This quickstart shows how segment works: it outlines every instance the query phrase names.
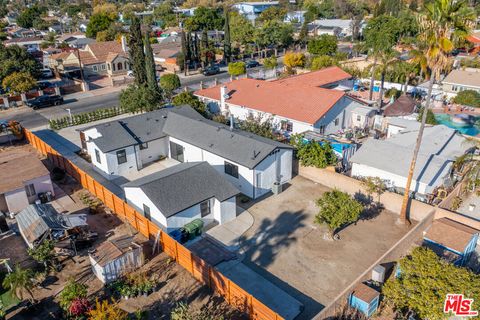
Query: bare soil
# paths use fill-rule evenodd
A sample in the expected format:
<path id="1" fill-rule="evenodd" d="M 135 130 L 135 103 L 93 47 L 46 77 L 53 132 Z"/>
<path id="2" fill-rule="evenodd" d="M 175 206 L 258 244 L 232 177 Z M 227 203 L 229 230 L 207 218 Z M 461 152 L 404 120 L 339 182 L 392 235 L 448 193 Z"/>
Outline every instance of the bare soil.
<path id="1" fill-rule="evenodd" d="M 126 311 L 133 314 L 139 310 L 146 310 L 147 319 L 170 319 L 171 310 L 180 302 L 184 302 L 188 304 L 191 310 L 199 312 L 207 309 L 216 318 L 233 319 L 244 319 L 244 315 L 236 311 L 225 302 L 222 297 L 214 294 L 208 286 L 202 284 L 195 279 L 184 269 L 169 258 L 164 252 L 152 257 L 148 257 L 152 254 L 151 243 L 127 223 L 125 223 L 102 206 L 98 213 L 88 215 L 88 222 L 91 230 L 99 235 L 94 246 L 98 245 L 104 241 L 126 235 L 134 235 L 136 242 L 144 245 L 144 255 L 150 259 L 138 272 L 145 271 L 148 275 L 157 274 L 160 284 L 160 289 L 147 296 L 143 296 L 126 300 L 120 300 L 119 305 Z M 97 298 L 104 299 L 109 298 L 109 290 L 104 289 L 103 283 L 93 274 L 88 255 L 88 249 L 84 249 L 72 258 L 58 258 L 61 268 L 60 272 L 51 272 L 42 284 L 32 290 L 37 303 L 29 307 L 20 307 L 7 315 L 5 319 L 27 320 L 64 319 L 63 313 L 58 304 L 58 295 L 70 279 L 87 284 L 89 297 L 93 301 Z M 79 195 L 87 191 L 82 189 L 71 177 L 58 185 L 76 201 L 80 201 Z"/>

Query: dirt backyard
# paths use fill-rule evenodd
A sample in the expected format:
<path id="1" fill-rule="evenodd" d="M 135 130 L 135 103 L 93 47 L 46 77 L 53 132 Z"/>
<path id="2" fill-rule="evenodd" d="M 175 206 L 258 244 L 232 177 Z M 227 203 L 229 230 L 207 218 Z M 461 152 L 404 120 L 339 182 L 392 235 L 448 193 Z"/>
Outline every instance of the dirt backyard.
<path id="1" fill-rule="evenodd" d="M 171 310 L 181 302 L 185 302 L 192 311 L 208 311 L 217 318 L 222 316 L 226 319 L 242 319 L 243 315 L 232 309 L 220 296 L 214 295 L 210 289 L 196 280 L 185 270 L 169 258 L 166 254 L 162 253 L 152 257 L 152 247 L 150 242 L 129 225 L 123 222 L 102 206 L 98 206 L 95 214 L 89 214 L 87 221 L 92 231 L 98 233 L 98 238 L 93 246 L 94 248 L 106 240 L 126 236 L 134 236 L 135 241 L 143 246 L 146 259 L 146 264 L 138 272 L 157 277 L 158 283 L 157 290 L 148 295 L 119 301 L 119 306 L 130 314 L 135 314 L 140 311 L 145 311 L 145 319 L 170 319 Z M 7 315 L 6 319 L 27 320 L 64 319 L 63 313 L 58 304 L 59 294 L 63 289 L 68 281 L 72 279 L 88 286 L 89 299 L 94 302 L 96 298 L 111 299 L 111 290 L 106 289 L 101 281 L 93 274 L 88 254 L 88 247 L 78 252 L 77 256 L 58 258 L 62 269 L 58 272 L 50 272 L 41 284 L 33 289 L 34 297 L 39 302 L 29 308 L 20 308 Z M 76 201 L 82 201 L 87 191 L 83 190 L 75 181 L 67 177 L 67 179 L 58 185 Z"/>

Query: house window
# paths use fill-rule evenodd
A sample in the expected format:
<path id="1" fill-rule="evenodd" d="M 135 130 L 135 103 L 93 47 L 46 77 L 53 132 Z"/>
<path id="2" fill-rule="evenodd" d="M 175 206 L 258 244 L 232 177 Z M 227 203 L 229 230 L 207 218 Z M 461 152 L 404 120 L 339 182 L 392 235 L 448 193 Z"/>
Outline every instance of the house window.
<path id="1" fill-rule="evenodd" d="M 202 217 L 204 217 L 210 214 L 211 212 L 210 204 L 210 200 L 206 200 L 200 204 L 201 216 Z"/>
<path id="2" fill-rule="evenodd" d="M 325 127 L 323 124 L 321 127 L 320 125 L 319 132 L 320 134 L 324 134 L 325 132 Z"/>
<path id="3" fill-rule="evenodd" d="M 361 120 L 361 116 L 359 115 L 357 115 L 357 121 L 360 122 Z"/>
<path id="4" fill-rule="evenodd" d="M 117 68 L 118 70 L 122 70 L 123 68 L 123 66 L 121 62 L 118 62 L 117 64 Z"/>
<path id="5" fill-rule="evenodd" d="M 143 204 L 143 210 L 145 218 L 146 218 L 151 221 L 151 216 L 150 209 L 147 205 Z"/>
<path id="6" fill-rule="evenodd" d="M 140 144 L 140 150 L 143 150 L 148 149 L 148 143 L 146 142 L 147 143 Z"/>
<path id="7" fill-rule="evenodd" d="M 224 169 L 225 173 L 238 179 L 238 166 L 233 164 L 226 161 L 224 163 Z"/>
<path id="8" fill-rule="evenodd" d="M 339 120 L 337 117 L 334 122 L 334 125 L 337 126 L 338 126 L 339 122 Z"/>
<path id="9" fill-rule="evenodd" d="M 101 164 L 101 161 L 100 154 L 99 150 L 95 149 L 95 154 L 96 162 L 100 164 Z"/>
<path id="10" fill-rule="evenodd" d="M 31 197 L 36 195 L 36 193 L 35 189 L 34 184 L 28 184 L 30 185 L 26 185 L 25 188 L 27 196 L 27 197 Z"/>
<path id="11" fill-rule="evenodd" d="M 112 69 L 111 68 L 110 64 L 107 64 L 107 65 L 108 70 Z"/>
<path id="12" fill-rule="evenodd" d="M 101 70 L 105 70 L 106 68 L 105 64 L 102 64 L 101 66 Z"/>
<path id="13" fill-rule="evenodd" d="M 170 142 L 170 146 L 171 158 L 176 160 L 180 162 L 184 162 L 184 155 L 183 146 L 180 145 L 173 142 Z"/>
<path id="14" fill-rule="evenodd" d="M 282 121 L 281 125 L 281 129 L 285 131 L 290 132 L 293 130 L 293 123 L 292 123 L 288 121 Z"/>
<path id="15" fill-rule="evenodd" d="M 127 69 L 127 62 L 125 60 L 124 65 L 124 69 Z"/>
<path id="16" fill-rule="evenodd" d="M 98 69 L 96 65 L 93 66 L 93 71 L 96 72 L 98 71 Z"/>
<path id="17" fill-rule="evenodd" d="M 117 158 L 117 160 L 118 164 L 122 164 L 127 162 L 126 152 L 125 149 L 123 149 L 116 152 Z"/>

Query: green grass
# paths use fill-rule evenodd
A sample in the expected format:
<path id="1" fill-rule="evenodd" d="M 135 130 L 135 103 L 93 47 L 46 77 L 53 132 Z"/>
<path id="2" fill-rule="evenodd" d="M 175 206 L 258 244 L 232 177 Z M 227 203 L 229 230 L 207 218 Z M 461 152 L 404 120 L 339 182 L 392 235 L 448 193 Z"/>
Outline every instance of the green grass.
<path id="1" fill-rule="evenodd" d="M 10 308 L 18 304 L 21 300 L 18 299 L 15 294 L 14 294 L 9 290 L 0 295 L 0 301 L 1 301 L 3 305 L 5 310 Z"/>

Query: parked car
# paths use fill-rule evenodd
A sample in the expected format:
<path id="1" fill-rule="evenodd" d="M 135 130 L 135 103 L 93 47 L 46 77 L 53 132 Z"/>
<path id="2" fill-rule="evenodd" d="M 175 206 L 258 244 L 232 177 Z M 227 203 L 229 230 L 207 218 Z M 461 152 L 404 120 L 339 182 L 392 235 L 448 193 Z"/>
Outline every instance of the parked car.
<path id="1" fill-rule="evenodd" d="M 247 62 L 246 60 L 245 67 L 248 68 L 252 68 L 260 66 L 260 63 L 258 61 L 254 60 L 248 60 Z"/>
<path id="2" fill-rule="evenodd" d="M 62 104 L 63 104 L 64 101 L 62 96 L 56 95 L 43 95 L 31 100 L 27 101 L 27 106 L 28 106 L 35 110 L 37 109 L 55 105 L 56 106 Z"/>
<path id="3" fill-rule="evenodd" d="M 210 66 L 204 69 L 202 73 L 206 76 L 213 75 L 220 73 L 220 68 L 218 66 L 214 65 L 212 66 Z"/>
<path id="4" fill-rule="evenodd" d="M 41 76 L 39 76 L 43 79 L 48 79 L 53 77 L 53 73 L 51 69 L 47 68 L 45 68 L 41 70 Z"/>

